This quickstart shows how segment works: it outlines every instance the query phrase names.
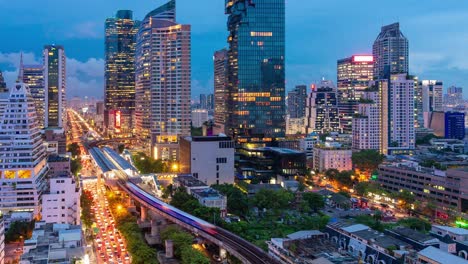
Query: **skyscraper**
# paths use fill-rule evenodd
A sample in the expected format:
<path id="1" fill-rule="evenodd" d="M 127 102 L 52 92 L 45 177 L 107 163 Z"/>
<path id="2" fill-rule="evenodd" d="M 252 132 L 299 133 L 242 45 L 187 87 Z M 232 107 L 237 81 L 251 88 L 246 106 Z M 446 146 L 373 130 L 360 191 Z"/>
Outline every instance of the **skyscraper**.
<path id="1" fill-rule="evenodd" d="M 229 47 L 228 52 L 228 72 L 227 76 L 228 96 L 227 108 L 228 118 L 226 130 L 230 135 L 241 136 L 279 137 L 285 135 L 285 4 L 285 0 L 258 0 L 254 1 L 246 0 L 226 0 L 226 14 L 228 14 Z"/>
<path id="2" fill-rule="evenodd" d="M 28 86 L 36 107 L 37 116 L 37 120 L 40 128 L 44 128 L 45 118 L 45 101 L 44 72 L 43 65 L 23 65 L 21 70 L 22 74 L 22 82 Z"/>
<path id="3" fill-rule="evenodd" d="M 119 10 L 114 18 L 107 18 L 105 24 L 105 94 L 104 98 L 105 102 L 105 112 L 104 119 L 106 128 L 110 134 L 127 133 L 131 133 L 133 126 L 133 118 L 135 107 L 135 40 L 139 22 L 134 20 L 132 11 L 128 10 Z M 116 122 L 116 116 L 121 118 Z"/>
<path id="4" fill-rule="evenodd" d="M 434 112 L 443 111 L 443 82 L 434 80 L 422 80 L 418 85 L 419 92 L 422 96 L 422 111 L 424 123 L 424 127 L 428 128 L 429 126 L 430 113 Z"/>
<path id="5" fill-rule="evenodd" d="M 176 160 L 178 153 L 178 137 L 190 135 L 190 120 L 191 116 L 190 107 L 191 81 L 191 25 L 176 24 L 175 19 L 175 1 L 171 1 L 151 12 L 143 20 L 137 35 L 136 58 L 136 127 L 139 132 L 138 136 L 144 144 L 151 147 L 151 153 L 154 158 L 166 160 Z"/>
<path id="6" fill-rule="evenodd" d="M 210 112 L 211 111 L 214 109 L 214 94 L 208 94 L 207 97 L 207 108 Z"/>
<path id="7" fill-rule="evenodd" d="M 383 27 L 382 26 L 381 31 L 373 45 L 373 56 L 375 61 L 374 76 L 378 79 L 388 79 L 393 74 L 409 74 L 409 45 L 407 39 L 400 30 L 399 23 L 394 23 Z"/>
<path id="8" fill-rule="evenodd" d="M 43 50 L 44 72 L 45 100 L 45 118 L 44 127 L 49 128 L 62 128 L 64 123 L 64 116 L 65 118 L 64 110 L 66 102 L 66 59 L 63 46 L 50 45 L 46 45 Z"/>
<path id="9" fill-rule="evenodd" d="M 0 93 L 6 92 L 7 91 L 7 87 L 2 73 L 0 70 Z"/>
<path id="10" fill-rule="evenodd" d="M 228 58 L 226 49 L 221 49 L 223 50 L 216 51 L 213 58 L 214 62 L 214 134 L 226 133 L 225 129 L 225 125 L 227 120 L 227 106 L 226 104 L 228 100 L 227 81 Z"/>
<path id="11" fill-rule="evenodd" d="M 207 107 L 208 103 L 206 94 L 200 94 L 200 108 L 203 109 L 207 109 Z"/>
<path id="12" fill-rule="evenodd" d="M 381 80 L 379 84 L 379 90 L 381 94 L 381 119 L 382 127 L 381 131 L 382 135 L 381 144 L 381 151 L 383 154 L 402 153 L 407 153 L 415 148 L 415 121 L 413 113 L 414 113 L 414 79 L 406 74 L 399 74 L 397 75 L 392 75 L 390 81 L 390 85 L 388 85 L 388 80 Z"/>
<path id="13" fill-rule="evenodd" d="M 307 92 L 307 86 L 305 85 L 299 85 L 295 87 L 295 89 L 289 92 L 287 101 L 289 118 L 301 118 L 305 117 L 306 110 Z"/>
<path id="14" fill-rule="evenodd" d="M 2 198 L 0 201 L 0 210 L 4 213 L 12 211 L 32 211 L 36 217 L 40 212 L 40 202 L 42 193 L 46 187 L 46 176 L 49 169 L 47 163 L 46 152 L 38 125 L 34 100 L 28 90 L 27 86 L 21 83 L 17 83 L 10 91 L 6 106 L 0 114 L 0 172 L 2 176 L 0 179 L 0 195 Z"/>
<path id="15" fill-rule="evenodd" d="M 357 106 L 357 113 L 352 118 L 352 145 L 353 149 L 357 150 L 372 149 L 379 150 L 381 145 L 380 138 L 381 140 L 381 115 L 381 96 L 378 85 L 371 85 L 367 90 L 362 93 L 359 103 Z"/>
<path id="16" fill-rule="evenodd" d="M 332 81 L 323 80 L 317 85 L 312 85 L 312 90 L 307 100 L 306 116 L 307 120 L 307 124 L 306 133 L 317 132 L 325 133 L 328 132 L 339 132 L 339 122 L 338 99 L 337 90 Z"/>
<path id="17" fill-rule="evenodd" d="M 373 80 L 374 63 L 374 59 L 372 55 L 354 55 L 350 57 L 342 59 L 337 61 L 337 84 L 339 95 L 340 121 L 340 126 L 344 132 L 350 133 L 352 129 L 352 117 L 357 111 L 357 105 L 364 92 L 369 87 L 369 82 Z"/>

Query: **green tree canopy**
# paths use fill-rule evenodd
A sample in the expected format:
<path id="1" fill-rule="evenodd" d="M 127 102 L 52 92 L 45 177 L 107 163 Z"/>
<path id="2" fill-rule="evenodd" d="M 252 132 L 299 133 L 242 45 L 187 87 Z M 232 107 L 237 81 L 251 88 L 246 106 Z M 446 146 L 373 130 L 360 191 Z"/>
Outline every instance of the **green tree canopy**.
<path id="1" fill-rule="evenodd" d="M 302 198 L 303 200 L 311 211 L 318 212 L 318 210 L 323 209 L 325 205 L 324 198 L 322 195 L 316 193 L 310 192 L 306 192 L 302 194 Z"/>
<path id="2" fill-rule="evenodd" d="M 152 158 L 141 152 L 139 152 L 132 156 L 132 159 L 135 166 L 142 174 L 155 173 L 162 173 L 169 172 L 169 168 L 168 165 L 161 160 L 156 160 Z"/>
<path id="3" fill-rule="evenodd" d="M 379 165 L 383 162 L 385 157 L 384 155 L 379 153 L 379 151 L 375 150 L 363 150 L 359 152 L 353 152 L 352 157 L 353 166 L 361 171 L 370 173 L 377 169 Z"/>

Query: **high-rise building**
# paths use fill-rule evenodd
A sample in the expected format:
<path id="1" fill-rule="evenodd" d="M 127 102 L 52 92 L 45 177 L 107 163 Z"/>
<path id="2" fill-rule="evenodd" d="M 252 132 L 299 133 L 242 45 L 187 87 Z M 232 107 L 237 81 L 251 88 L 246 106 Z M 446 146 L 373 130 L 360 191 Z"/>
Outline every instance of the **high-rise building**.
<path id="1" fill-rule="evenodd" d="M 441 137 L 449 139 L 456 139 L 463 140 L 465 137 L 465 112 L 431 112 L 428 124 L 428 128 L 432 129 L 435 135 Z"/>
<path id="2" fill-rule="evenodd" d="M 191 84 L 191 25 L 176 24 L 175 19 L 175 2 L 173 0 L 149 13 L 142 22 L 137 35 L 136 54 L 136 127 L 139 132 L 138 136 L 146 146 L 150 146 L 151 152 L 154 158 L 166 160 L 176 160 L 178 153 L 178 136 L 190 136 L 190 121 L 191 115 L 190 106 Z"/>
<path id="3" fill-rule="evenodd" d="M 285 5 L 285 0 L 258 0 L 254 1 L 244 0 L 227 0 L 225 13 L 229 15 L 228 24 L 229 37 L 227 86 L 228 94 L 228 119 L 226 130 L 230 135 L 237 136 L 280 137 L 285 135 Z"/>
<path id="4" fill-rule="evenodd" d="M 357 113 L 353 116 L 352 123 L 352 145 L 353 149 L 358 150 L 371 149 L 380 150 L 381 142 L 380 144 L 381 135 L 380 131 L 381 127 L 380 116 L 381 111 L 380 106 L 380 94 L 378 85 L 371 85 L 366 91 L 362 93 L 358 106 Z"/>
<path id="5" fill-rule="evenodd" d="M 428 128 L 429 121 L 430 117 L 430 113 L 434 112 L 443 111 L 443 82 L 434 80 L 422 80 L 418 85 L 419 92 L 422 96 L 422 111 L 424 123 L 424 127 Z"/>
<path id="6" fill-rule="evenodd" d="M 64 119 L 65 115 L 64 111 L 66 103 L 66 61 L 65 52 L 63 46 L 50 45 L 46 45 L 43 50 L 44 72 L 45 100 L 45 116 L 44 127 L 49 128 L 62 128 L 64 124 Z"/>
<path id="7" fill-rule="evenodd" d="M 119 10 L 114 18 L 106 18 L 105 25 L 105 91 L 104 95 L 105 107 L 105 112 L 104 119 L 106 128 L 110 134 L 127 133 L 131 133 L 133 126 L 133 117 L 135 109 L 135 40 L 139 25 L 138 21 L 133 20 L 133 12 L 129 10 Z M 111 117 L 120 116 L 119 122 L 112 122 Z"/>
<path id="8" fill-rule="evenodd" d="M 364 92 L 369 87 L 369 82 L 373 80 L 374 63 L 374 59 L 372 55 L 353 55 L 353 56 L 346 58 L 337 61 L 337 84 L 339 95 L 340 121 L 340 126 L 344 132 L 350 133 L 352 129 L 352 117 L 357 111 L 357 105 Z"/>
<path id="9" fill-rule="evenodd" d="M 414 84 L 414 110 L 415 128 L 418 130 L 424 130 L 424 125 L 423 96 L 423 92 L 420 85 L 421 83 L 418 78 L 417 76 L 411 76 L 409 77 L 413 78 Z"/>
<path id="10" fill-rule="evenodd" d="M 228 99 L 227 82 L 228 59 L 226 48 L 215 52 L 213 57 L 214 63 L 214 132 L 217 136 L 220 133 L 226 134 L 225 127 L 227 120 L 227 103 Z"/>
<path id="11" fill-rule="evenodd" d="M 207 109 L 208 103 L 206 94 L 200 94 L 200 108 L 203 109 Z"/>
<path id="12" fill-rule="evenodd" d="M 397 75 L 392 75 L 390 81 L 390 85 L 388 85 L 388 80 L 383 80 L 379 81 L 379 90 L 381 94 L 381 119 L 382 127 L 381 132 L 382 136 L 381 141 L 381 151 L 383 154 L 402 153 L 407 153 L 415 148 L 415 121 L 413 113 L 414 113 L 414 79 L 406 74 L 399 74 Z"/>
<path id="13" fill-rule="evenodd" d="M 214 94 L 208 94 L 207 97 L 207 108 L 210 112 L 211 111 L 214 109 Z"/>
<path id="14" fill-rule="evenodd" d="M 289 118 L 301 118 L 305 117 L 306 112 L 307 90 L 307 86 L 305 85 L 299 85 L 295 87 L 295 89 L 289 92 L 287 101 Z"/>
<path id="15" fill-rule="evenodd" d="M 36 106 L 27 86 L 21 83 L 17 83 L 10 90 L 9 98 L 4 109 L 0 114 L 0 172 L 2 176 L 0 179 L 1 190 L 0 188 L 0 210 L 4 213 L 15 211 L 30 211 L 37 216 L 40 214 L 40 204 L 42 193 L 46 187 L 46 177 L 49 169 L 47 163 L 46 151 L 44 146 L 39 127 L 36 112 Z"/>
<path id="16" fill-rule="evenodd" d="M 45 118 L 45 108 L 46 110 L 45 101 L 45 92 L 44 73 L 44 69 L 43 65 L 22 65 L 22 82 L 28 86 L 32 97 L 35 103 L 37 115 L 39 126 L 41 129 L 44 128 Z"/>
<path id="17" fill-rule="evenodd" d="M 0 70 L 0 93 L 6 92 L 7 91 L 7 87 L 2 73 Z"/>
<path id="18" fill-rule="evenodd" d="M 445 96 L 444 100 L 444 104 L 446 108 L 456 108 L 454 107 L 460 106 L 464 104 L 463 95 L 463 88 L 461 87 L 451 86 L 447 89 L 447 93 Z"/>
<path id="19" fill-rule="evenodd" d="M 42 221 L 49 223 L 59 223 L 75 225 L 80 225 L 80 196 L 81 192 L 72 174 L 68 173 L 57 176 L 50 177 L 49 182 L 49 188 L 48 192 L 44 193 L 42 197 Z"/>
<path id="20" fill-rule="evenodd" d="M 306 112 L 307 124 L 306 133 L 317 132 L 325 133 L 328 132 L 338 132 L 339 128 L 338 94 L 337 90 L 332 81 L 323 80 L 317 85 L 312 85 L 312 90 L 308 97 L 307 102 Z"/>
<path id="21" fill-rule="evenodd" d="M 375 61 L 374 72 L 374 76 L 378 79 L 388 79 L 393 74 L 409 74 L 409 45 L 407 39 L 400 30 L 399 22 L 381 27 L 381 31 L 373 45 L 373 56 Z"/>

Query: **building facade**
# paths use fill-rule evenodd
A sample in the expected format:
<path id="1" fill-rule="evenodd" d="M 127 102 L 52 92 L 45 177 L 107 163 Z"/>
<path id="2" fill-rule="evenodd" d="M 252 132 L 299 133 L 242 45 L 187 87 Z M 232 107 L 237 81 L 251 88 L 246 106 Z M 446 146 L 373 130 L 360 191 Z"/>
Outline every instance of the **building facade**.
<path id="1" fill-rule="evenodd" d="M 186 137 L 181 139 L 180 160 L 182 173 L 189 173 L 194 177 L 208 185 L 225 183 L 230 184 L 234 183 L 234 143 L 229 137 L 221 136 L 211 136 L 207 137 Z"/>
<path id="2" fill-rule="evenodd" d="M 229 35 L 227 87 L 228 93 L 227 109 L 228 117 L 226 132 L 233 136 L 257 136 L 266 138 L 281 137 L 285 134 L 285 13 L 285 0 L 258 0 L 254 2 L 247 0 L 230 0 L 225 2 L 227 7 L 225 11 L 228 16 L 228 27 Z"/>
<path id="3" fill-rule="evenodd" d="M 43 51 L 44 71 L 45 103 L 45 116 L 44 127 L 57 128 L 61 128 L 64 124 L 66 100 L 66 61 L 65 52 L 63 46 L 48 45 L 45 46 Z"/>
<path id="4" fill-rule="evenodd" d="M 175 2 L 173 0 L 147 14 L 141 25 L 137 35 L 136 52 L 136 128 L 139 132 L 138 136 L 143 145 L 150 147 L 152 156 L 157 159 L 170 160 L 178 160 L 178 136 L 189 136 L 191 114 L 190 107 L 191 85 L 191 25 L 176 24 L 175 19 Z"/>
<path id="5" fill-rule="evenodd" d="M 133 19 L 133 12 L 129 10 L 119 10 L 115 17 L 107 18 L 105 22 L 105 90 L 104 94 L 105 110 L 105 125 L 109 133 L 113 135 L 121 132 L 126 133 L 131 133 L 133 126 L 133 118 L 135 107 L 135 43 L 139 22 Z M 120 122 L 109 122 L 111 112 L 115 112 L 119 112 Z"/>
<path id="6" fill-rule="evenodd" d="M 369 85 L 369 82 L 373 80 L 374 68 L 374 59 L 372 55 L 354 55 L 350 57 L 342 59 L 337 61 L 337 84 L 339 96 L 340 118 L 340 127 L 346 132 L 351 132 L 352 128 L 352 120 L 353 116 L 357 111 L 357 105 L 359 100 Z"/>
<path id="7" fill-rule="evenodd" d="M 463 88 L 461 87 L 451 86 L 447 88 L 447 93 L 444 97 L 444 106 L 447 108 L 454 108 L 458 106 L 460 106 L 464 104 L 463 95 Z"/>
<path id="8" fill-rule="evenodd" d="M 307 124 L 306 133 L 317 132 L 323 133 L 335 131 L 340 131 L 339 122 L 338 95 L 337 90 L 332 81 L 327 81 L 323 80 L 317 85 L 312 85 L 312 90 L 307 99 L 307 105 L 306 112 Z"/>
<path id="9" fill-rule="evenodd" d="M 0 93 L 1 93 L 7 92 L 8 88 L 7 90 L 7 86 L 3 76 L 3 74 L 0 70 Z"/>
<path id="10" fill-rule="evenodd" d="M 49 190 L 42 195 L 42 220 L 48 223 L 57 223 L 79 225 L 81 221 L 80 218 L 80 199 L 81 191 L 71 173 L 55 176 L 49 179 Z"/>
<path id="11" fill-rule="evenodd" d="M 452 169 L 445 171 L 422 167 L 417 164 L 408 162 L 406 163 L 396 163 L 379 165 L 377 181 L 383 189 L 393 192 L 397 192 L 401 190 L 406 190 L 412 192 L 416 200 L 423 202 L 432 201 L 437 205 L 438 210 L 448 210 L 450 206 L 455 208 L 460 212 L 467 212 L 468 208 L 468 195 L 465 191 L 468 187 L 468 168 Z"/>
<path id="12" fill-rule="evenodd" d="M 226 133 L 225 128 L 226 123 L 228 114 L 227 111 L 227 104 L 228 98 L 227 81 L 228 59 L 227 50 L 223 48 L 222 50 L 216 51 L 213 58 L 214 62 L 214 133 L 217 134 L 222 133 Z"/>
<path id="13" fill-rule="evenodd" d="M 4 222 L 3 215 L 0 215 L 0 264 L 4 264 L 5 252 L 5 226 Z"/>
<path id="14" fill-rule="evenodd" d="M 21 70 L 22 74 L 22 82 L 28 86 L 31 94 L 35 102 L 37 115 L 40 128 L 44 128 L 45 118 L 45 98 L 44 73 L 44 69 L 43 65 L 23 65 Z"/>
<path id="15" fill-rule="evenodd" d="M 203 124 L 209 120 L 208 115 L 208 111 L 205 109 L 195 109 L 194 111 L 193 109 L 191 113 L 192 127 L 199 128 L 203 126 Z"/>
<path id="16" fill-rule="evenodd" d="M 368 90 L 361 95 L 360 103 L 358 105 L 357 114 L 354 115 L 352 121 L 352 146 L 354 150 L 360 150 L 371 149 L 380 150 L 381 142 L 381 121 L 381 113 L 380 94 L 377 86 L 370 86 Z"/>
<path id="17" fill-rule="evenodd" d="M 9 99 L 4 110 L 0 115 L 0 171 L 1 175 L 0 182 L 1 187 L 0 194 L 3 197 L 0 202 L 0 210 L 3 213 L 18 211 L 30 211 L 37 217 L 40 212 L 40 203 L 42 194 L 46 187 L 46 178 L 49 169 L 47 163 L 46 152 L 40 132 L 36 114 L 36 110 L 35 103 L 26 85 L 18 83 L 10 90 Z"/>
<path id="18" fill-rule="evenodd" d="M 434 80 L 423 80 L 419 83 L 417 88 L 421 90 L 422 100 L 422 111 L 424 123 L 424 128 L 428 128 L 430 113 L 435 112 L 442 111 L 444 110 L 443 103 L 443 82 Z"/>
<path id="19" fill-rule="evenodd" d="M 393 74 L 405 74 L 409 73 L 409 45 L 407 39 L 400 30 L 400 26 L 399 23 L 395 23 L 381 27 L 380 33 L 374 42 L 373 47 L 373 56 L 375 61 L 374 72 L 374 76 L 377 79 L 388 79 Z"/>
<path id="20" fill-rule="evenodd" d="M 389 86 L 387 80 L 380 81 L 379 87 L 381 95 L 381 117 L 382 127 L 381 152 L 385 154 L 394 153 L 407 153 L 411 151 L 415 148 L 415 119 L 413 114 L 414 112 L 414 81 L 412 77 L 409 77 L 405 74 L 400 74 L 396 75 L 392 75 Z"/>
<path id="21" fill-rule="evenodd" d="M 342 147 L 339 145 L 330 145 L 328 143 L 315 145 L 313 149 L 313 168 L 321 172 L 325 171 L 329 169 L 336 169 L 340 171 L 345 171 L 352 170 L 352 163 L 351 159 L 352 155 L 352 150 L 347 148 Z"/>
<path id="22" fill-rule="evenodd" d="M 306 113 L 307 90 L 307 85 L 297 85 L 293 90 L 288 93 L 288 97 L 287 102 L 288 107 L 287 111 L 290 119 L 291 118 L 295 119 L 297 118 L 301 118 L 305 117 Z"/>
<path id="23" fill-rule="evenodd" d="M 445 133 L 444 134 L 444 138 L 449 139 L 457 139 L 461 140 L 465 139 L 466 132 L 465 127 L 465 113 L 457 112 L 447 112 L 445 113 L 444 124 L 445 122 L 444 129 Z"/>

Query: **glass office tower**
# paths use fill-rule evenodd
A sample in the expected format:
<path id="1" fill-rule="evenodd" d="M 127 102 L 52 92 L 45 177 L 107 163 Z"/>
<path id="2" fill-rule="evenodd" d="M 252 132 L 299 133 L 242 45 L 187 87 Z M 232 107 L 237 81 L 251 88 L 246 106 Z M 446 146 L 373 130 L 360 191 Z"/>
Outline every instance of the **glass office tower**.
<path id="1" fill-rule="evenodd" d="M 229 30 L 228 69 L 227 76 L 228 98 L 227 106 L 228 118 L 225 131 L 232 136 L 245 136 L 271 138 L 285 136 L 285 4 L 285 0 L 226 0 L 226 12 L 229 16 L 227 25 Z"/>
<path id="2" fill-rule="evenodd" d="M 9 91 L 8 90 L 5 82 L 4 79 L 2 72 L 0 70 L 0 93 L 5 92 Z"/>
<path id="3" fill-rule="evenodd" d="M 407 39 L 400 30 L 399 22 L 381 27 L 381 31 L 373 45 L 373 56 L 375 61 L 374 76 L 377 79 L 389 79 L 392 74 L 409 74 L 409 44 Z"/>
<path id="4" fill-rule="evenodd" d="M 28 86 L 32 97 L 36 107 L 37 120 L 39 125 L 39 128 L 43 129 L 45 120 L 45 97 L 44 76 L 43 65 L 23 65 L 21 70 L 22 74 L 22 82 Z"/>
<path id="5" fill-rule="evenodd" d="M 44 128 L 62 128 L 64 124 L 64 111 L 66 100 L 66 59 L 63 46 L 50 45 L 46 45 L 43 50 L 44 70 L 44 84 L 46 89 L 45 94 L 45 117 Z"/>
<path id="6" fill-rule="evenodd" d="M 104 121 L 108 134 L 131 133 L 133 126 L 133 118 L 135 107 L 135 68 L 134 64 L 135 52 L 135 39 L 139 22 L 132 19 L 133 13 L 129 10 L 119 10 L 114 18 L 107 18 L 105 24 L 105 32 L 106 36 L 105 41 L 105 108 Z"/>

